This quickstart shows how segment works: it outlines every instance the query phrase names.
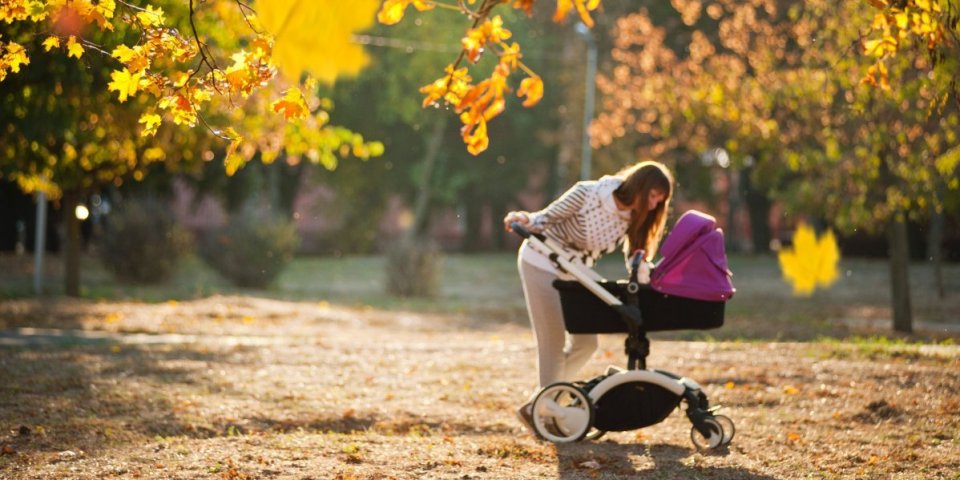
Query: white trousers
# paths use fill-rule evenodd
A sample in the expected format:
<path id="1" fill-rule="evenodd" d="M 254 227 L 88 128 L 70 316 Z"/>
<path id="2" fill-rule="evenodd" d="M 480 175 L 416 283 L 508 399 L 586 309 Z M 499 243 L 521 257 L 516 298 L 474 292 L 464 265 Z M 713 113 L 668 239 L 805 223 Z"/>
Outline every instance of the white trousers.
<path id="1" fill-rule="evenodd" d="M 598 336 L 594 334 L 568 334 L 565 330 L 563 320 L 559 293 L 551 284 L 558 276 L 518 258 L 518 267 L 532 329 L 537 343 L 539 384 L 541 388 L 558 381 L 570 381 L 577 380 L 576 375 L 592 356 L 598 346 Z"/>

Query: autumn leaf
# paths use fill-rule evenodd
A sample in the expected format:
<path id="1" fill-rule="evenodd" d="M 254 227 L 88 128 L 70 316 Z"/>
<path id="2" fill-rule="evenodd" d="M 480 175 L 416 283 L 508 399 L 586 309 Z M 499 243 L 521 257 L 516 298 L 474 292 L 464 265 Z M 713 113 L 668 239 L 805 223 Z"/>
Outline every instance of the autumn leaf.
<path id="1" fill-rule="evenodd" d="M 386 0 L 381 7 L 377 14 L 377 21 L 382 24 L 387 25 L 393 25 L 401 21 L 405 13 L 406 8 L 412 3 L 418 11 L 425 11 L 433 9 L 435 5 L 432 1 L 418 0 Z"/>
<path id="2" fill-rule="evenodd" d="M 299 88 L 291 88 L 287 90 L 282 98 L 272 103 L 271 107 L 275 112 L 283 114 L 286 120 L 295 119 L 304 119 L 309 110 L 305 102 L 304 96 Z"/>
<path id="3" fill-rule="evenodd" d="M 165 20 L 164 13 L 161 7 L 154 7 L 151 5 L 147 5 L 145 10 L 136 14 L 137 18 L 144 27 L 162 26 Z"/>
<path id="4" fill-rule="evenodd" d="M 46 52 L 48 52 L 54 48 L 60 48 L 60 41 L 59 37 L 53 36 L 48 36 L 42 44 Z"/>
<path id="5" fill-rule="evenodd" d="M 113 71 L 111 74 L 112 81 L 108 84 L 108 91 L 117 91 L 119 96 L 119 101 L 122 103 L 126 101 L 128 97 L 137 93 L 142 74 L 136 73 L 131 74 L 126 68 L 121 71 Z"/>
<path id="6" fill-rule="evenodd" d="M 144 137 L 155 135 L 162 121 L 162 119 L 160 115 L 152 113 L 144 113 L 137 122 L 145 125 L 140 135 Z"/>
<path id="7" fill-rule="evenodd" d="M 793 238 L 793 248 L 782 250 L 778 256 L 779 262 L 785 279 L 792 285 L 794 294 L 800 296 L 811 296 L 816 287 L 829 287 L 838 277 L 839 249 L 832 231 L 828 231 L 818 239 L 812 228 L 802 222 L 798 226 Z"/>
<path id="8" fill-rule="evenodd" d="M 226 155 L 224 161 L 225 171 L 227 176 L 233 176 L 245 163 L 243 157 L 236 151 L 244 138 L 231 128 L 227 128 L 226 135 L 232 140 L 226 151 Z"/>
<path id="9" fill-rule="evenodd" d="M 273 0 L 257 3 L 257 15 L 264 28 L 274 37 L 272 60 L 282 74 L 293 83 L 299 81 L 302 73 L 306 72 L 322 81 L 331 83 L 339 76 L 357 74 L 370 60 L 361 47 L 352 40 L 354 34 L 367 28 L 373 24 L 379 0 L 356 0 L 349 2 L 320 2 L 305 0 Z M 323 32 L 322 41 L 318 41 L 318 32 Z"/>
<path id="10" fill-rule="evenodd" d="M 531 76 L 533 77 L 528 77 L 521 81 L 521 84 L 517 92 L 517 96 L 520 97 L 526 96 L 527 97 L 522 104 L 525 107 L 531 107 L 537 104 L 542 99 L 544 86 L 542 79 L 538 76 Z"/>
<path id="11" fill-rule="evenodd" d="M 67 43 L 68 57 L 81 58 L 84 53 L 84 49 L 81 44 L 77 41 L 75 36 L 69 36 Z"/>

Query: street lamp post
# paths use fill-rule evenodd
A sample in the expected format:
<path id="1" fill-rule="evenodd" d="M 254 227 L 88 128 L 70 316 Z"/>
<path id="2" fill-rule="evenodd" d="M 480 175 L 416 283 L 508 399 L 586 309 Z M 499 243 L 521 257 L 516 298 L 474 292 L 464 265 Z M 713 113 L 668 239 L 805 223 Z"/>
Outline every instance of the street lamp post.
<path id="1" fill-rule="evenodd" d="M 592 151 L 589 139 L 589 125 L 593 115 L 595 98 L 595 81 L 597 65 L 597 51 L 596 44 L 591 31 L 588 27 L 581 22 L 576 25 L 575 29 L 584 39 L 587 49 L 587 57 L 585 91 L 581 153 L 581 180 L 587 180 L 591 178 L 591 161 Z"/>

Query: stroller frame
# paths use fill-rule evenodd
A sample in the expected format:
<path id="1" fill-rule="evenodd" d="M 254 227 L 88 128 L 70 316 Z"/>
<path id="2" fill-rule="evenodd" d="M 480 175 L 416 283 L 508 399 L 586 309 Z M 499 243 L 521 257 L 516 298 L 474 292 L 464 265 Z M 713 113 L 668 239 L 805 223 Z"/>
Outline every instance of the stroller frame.
<path id="1" fill-rule="evenodd" d="M 592 269 L 570 262 L 558 254 L 559 249 L 555 241 L 541 234 L 530 233 L 522 224 L 514 223 L 511 229 L 539 250 L 549 252 L 548 258 L 558 268 L 574 277 L 578 283 L 617 312 L 626 326 L 627 334 L 624 346 L 628 361 L 626 370 L 611 365 L 603 375 L 581 382 L 558 382 L 543 387 L 535 397 L 532 407 L 533 428 L 540 437 L 555 443 L 570 443 L 584 439 L 595 440 L 608 431 L 628 431 L 660 423 L 682 402 L 686 403 L 685 413 L 692 425 L 691 440 L 699 450 L 714 449 L 729 444 L 735 433 L 734 423 L 730 418 L 715 413 L 720 407 L 711 407 L 707 397 L 697 382 L 663 370 L 647 370 L 646 360 L 650 352 L 650 344 L 639 304 L 639 293 L 652 287 L 636 282 L 639 259 L 635 259 L 623 301 L 601 285 L 604 279 Z"/>

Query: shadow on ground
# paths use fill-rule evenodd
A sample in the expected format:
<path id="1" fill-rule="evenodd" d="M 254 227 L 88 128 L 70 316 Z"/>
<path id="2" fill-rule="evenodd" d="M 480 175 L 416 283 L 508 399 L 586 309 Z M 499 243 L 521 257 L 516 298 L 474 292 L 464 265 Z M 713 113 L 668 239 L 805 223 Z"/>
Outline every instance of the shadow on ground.
<path id="1" fill-rule="evenodd" d="M 696 453 L 691 449 L 664 444 L 620 444 L 612 442 L 603 443 L 562 445 L 557 445 L 558 478 L 569 480 L 591 478 L 600 470 L 606 478 L 618 478 L 641 479 L 645 478 L 708 479 L 768 480 L 773 480 L 774 477 L 752 473 L 742 468 L 698 466 L 692 462 L 686 460 Z M 730 452 L 724 448 L 707 454 L 713 456 L 726 456 Z"/>

